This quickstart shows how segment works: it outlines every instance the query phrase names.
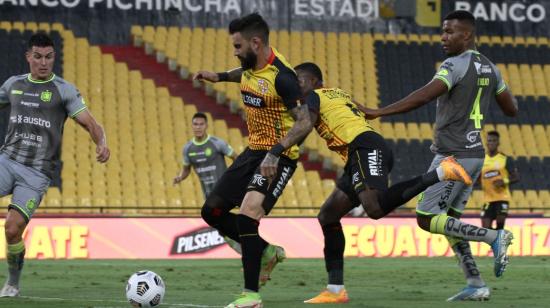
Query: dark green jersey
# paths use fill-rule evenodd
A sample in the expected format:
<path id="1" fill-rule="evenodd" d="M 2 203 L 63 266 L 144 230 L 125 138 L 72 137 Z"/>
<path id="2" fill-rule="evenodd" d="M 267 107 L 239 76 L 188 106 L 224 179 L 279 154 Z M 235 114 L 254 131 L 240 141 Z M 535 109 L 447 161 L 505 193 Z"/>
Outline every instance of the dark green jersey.
<path id="1" fill-rule="evenodd" d="M 461 158 L 484 158 L 484 150 L 480 134 L 484 123 L 484 119 L 490 103 L 494 97 L 504 91 L 506 87 L 496 66 L 483 55 L 474 50 L 469 50 L 457 56 L 446 59 L 441 65 L 434 78 L 442 81 L 448 86 L 448 92 L 437 99 L 437 107 L 433 149 L 438 154 L 449 155 L 454 155 Z"/>
<path id="2" fill-rule="evenodd" d="M 34 81 L 29 74 L 10 77 L 0 88 L 0 104 L 10 104 L 11 109 L 5 142 L 0 151 L 13 160 L 36 169 L 51 178 L 60 158 L 62 134 L 65 121 L 68 116 L 73 117 L 85 110 L 86 106 L 80 94 L 74 86 L 61 78 L 54 75 L 47 81 Z"/>

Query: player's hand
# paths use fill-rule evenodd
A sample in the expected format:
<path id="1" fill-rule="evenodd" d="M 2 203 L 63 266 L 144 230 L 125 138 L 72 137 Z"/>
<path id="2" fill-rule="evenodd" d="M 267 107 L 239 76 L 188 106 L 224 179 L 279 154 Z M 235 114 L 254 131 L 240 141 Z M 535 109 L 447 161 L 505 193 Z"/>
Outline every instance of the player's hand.
<path id="1" fill-rule="evenodd" d="M 180 175 L 176 176 L 173 180 L 173 185 L 175 185 L 179 183 L 183 180 L 183 177 L 182 177 Z"/>
<path id="2" fill-rule="evenodd" d="M 493 182 L 493 186 L 498 189 L 504 188 L 505 186 L 505 184 L 503 180 L 502 179 L 498 179 Z"/>
<path id="3" fill-rule="evenodd" d="M 96 146 L 96 158 L 98 162 L 103 163 L 107 162 L 110 156 L 110 151 L 106 144 L 101 144 Z"/>
<path id="4" fill-rule="evenodd" d="M 365 107 L 364 107 L 360 110 L 364 112 L 366 118 L 370 120 L 375 119 L 381 116 L 379 109 L 373 109 Z"/>
<path id="5" fill-rule="evenodd" d="M 193 80 L 202 81 L 218 82 L 219 81 L 218 74 L 213 72 L 207 71 L 199 71 L 193 75 Z"/>
<path id="6" fill-rule="evenodd" d="M 267 153 L 265 157 L 260 166 L 260 169 L 261 175 L 267 178 L 270 184 L 273 179 L 277 173 L 277 169 L 278 165 L 279 157 L 275 156 L 271 153 Z"/>

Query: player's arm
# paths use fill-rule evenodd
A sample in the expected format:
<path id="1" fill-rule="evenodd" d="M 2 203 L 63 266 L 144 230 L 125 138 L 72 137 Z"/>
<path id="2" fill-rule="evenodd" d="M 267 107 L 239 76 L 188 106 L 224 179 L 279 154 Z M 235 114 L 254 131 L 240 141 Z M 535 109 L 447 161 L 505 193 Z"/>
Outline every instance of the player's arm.
<path id="1" fill-rule="evenodd" d="M 76 122 L 89 132 L 92 139 L 96 145 L 96 158 L 98 162 L 103 163 L 107 162 L 110 156 L 110 151 L 107 145 L 106 136 L 104 131 L 102 127 L 97 123 L 95 119 L 90 112 L 86 109 L 78 113 L 74 118 Z"/>
<path id="2" fill-rule="evenodd" d="M 218 82 L 231 82 L 240 83 L 243 70 L 239 67 L 229 71 L 216 73 L 208 71 L 199 71 L 193 76 L 193 80 L 203 81 Z"/>
<path id="3" fill-rule="evenodd" d="M 312 129 L 313 125 L 309 113 L 307 105 L 303 104 L 298 104 L 301 94 L 297 78 L 294 73 L 280 73 L 275 80 L 275 85 L 277 92 L 282 99 L 290 114 L 294 120 L 294 124 L 285 136 L 275 145 L 271 149 L 267 154 L 260 166 L 261 174 L 269 179 L 273 177 L 277 173 L 277 169 L 279 157 L 285 150 L 302 141 L 309 133 Z"/>
<path id="4" fill-rule="evenodd" d="M 0 88 L 0 109 L 2 109 L 10 105 L 9 98 L 9 88 L 13 82 L 14 78 L 12 77 L 4 82 Z"/>
<path id="5" fill-rule="evenodd" d="M 181 171 L 173 180 L 173 185 L 175 185 L 186 179 L 189 175 L 191 171 L 191 166 L 189 165 L 184 165 Z"/>
<path id="6" fill-rule="evenodd" d="M 421 88 L 413 92 L 404 98 L 394 103 L 379 109 L 374 109 L 368 108 L 362 105 L 358 104 L 358 108 L 365 113 L 367 119 L 373 119 L 384 116 L 408 112 L 424 105 L 430 102 L 436 98 L 446 93 L 448 90 L 446 83 L 439 79 L 433 79 L 433 80 Z"/>
<path id="7" fill-rule="evenodd" d="M 497 103 L 505 115 L 512 117 L 516 116 L 518 112 L 518 103 L 516 99 L 508 89 L 505 89 L 505 90 L 501 92 L 495 96 Z"/>

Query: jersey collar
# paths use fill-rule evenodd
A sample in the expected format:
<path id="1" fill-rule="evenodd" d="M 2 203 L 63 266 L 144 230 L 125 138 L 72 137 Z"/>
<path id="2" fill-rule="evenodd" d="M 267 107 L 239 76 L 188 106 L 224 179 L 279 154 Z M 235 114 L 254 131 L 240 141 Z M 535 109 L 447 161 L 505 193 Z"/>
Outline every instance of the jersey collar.
<path id="1" fill-rule="evenodd" d="M 27 76 L 28 81 L 39 84 L 46 83 L 52 81 L 56 76 L 53 72 L 51 75 L 51 77 L 46 80 L 36 80 L 32 79 L 30 72 Z"/>
<path id="2" fill-rule="evenodd" d="M 194 145 L 199 146 L 205 144 L 210 139 L 210 135 L 208 134 L 206 138 L 201 142 L 197 142 L 195 138 L 195 136 L 192 140 L 193 144 L 196 144 Z"/>

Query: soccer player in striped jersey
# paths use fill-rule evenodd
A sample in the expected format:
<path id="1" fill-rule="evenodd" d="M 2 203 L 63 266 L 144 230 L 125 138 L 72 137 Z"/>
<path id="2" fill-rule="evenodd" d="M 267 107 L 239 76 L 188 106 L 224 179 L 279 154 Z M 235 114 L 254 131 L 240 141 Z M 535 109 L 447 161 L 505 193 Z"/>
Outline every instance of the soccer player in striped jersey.
<path id="1" fill-rule="evenodd" d="M 245 283 L 243 293 L 226 307 L 262 307 L 262 301 L 259 291 L 259 284 L 265 284 L 276 264 L 285 258 L 284 248 L 267 243 L 258 233 L 259 220 L 270 212 L 295 170 L 299 154 L 297 144 L 311 131 L 312 126 L 307 108 L 299 103 L 301 95 L 296 74 L 283 56 L 274 48 L 269 45 L 269 26 L 257 12 L 231 21 L 229 27 L 235 54 L 241 63 L 241 67 L 227 72 L 217 73 L 205 71 L 200 71 L 194 76 L 195 80 L 218 82 L 239 82 L 243 101 L 249 133 L 247 148 L 224 173 L 205 202 L 201 213 L 204 220 L 223 234 L 240 243 L 242 248 L 242 258 Z M 240 205 L 240 214 L 233 214 L 229 210 Z"/>

